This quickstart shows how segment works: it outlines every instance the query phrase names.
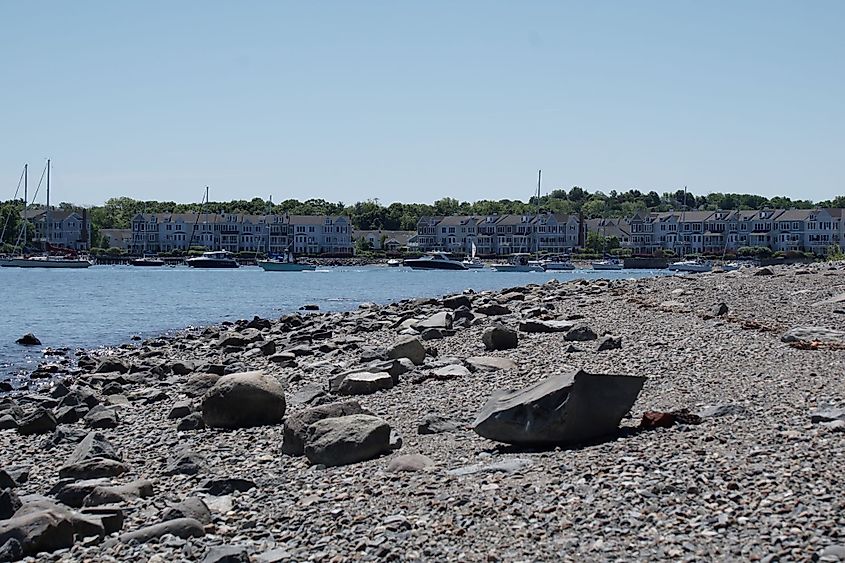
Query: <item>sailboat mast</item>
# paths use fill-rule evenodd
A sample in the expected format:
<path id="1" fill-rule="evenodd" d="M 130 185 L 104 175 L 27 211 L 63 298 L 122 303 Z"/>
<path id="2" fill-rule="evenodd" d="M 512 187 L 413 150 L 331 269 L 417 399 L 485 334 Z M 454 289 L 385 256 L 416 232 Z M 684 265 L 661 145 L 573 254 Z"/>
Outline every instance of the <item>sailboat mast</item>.
<path id="1" fill-rule="evenodd" d="M 25 163 L 24 170 L 24 192 L 23 235 L 22 240 L 21 255 L 25 257 L 26 240 L 27 236 L 28 224 L 27 208 L 28 202 L 28 163 Z"/>
<path id="2" fill-rule="evenodd" d="M 46 212 L 45 217 L 46 221 L 45 236 L 46 237 L 45 244 L 45 249 L 49 255 L 51 225 L 50 218 L 50 189 L 51 167 L 51 160 L 47 159 L 46 188 Z"/>
<path id="3" fill-rule="evenodd" d="M 540 202 L 541 186 L 541 182 L 542 170 L 538 170 L 537 195 L 537 221 L 540 221 Z M 538 239 L 535 232 L 534 240 L 535 248 L 535 252 L 539 258 L 539 244 Z M 540 225 L 535 225 L 535 231 L 538 230 Z"/>

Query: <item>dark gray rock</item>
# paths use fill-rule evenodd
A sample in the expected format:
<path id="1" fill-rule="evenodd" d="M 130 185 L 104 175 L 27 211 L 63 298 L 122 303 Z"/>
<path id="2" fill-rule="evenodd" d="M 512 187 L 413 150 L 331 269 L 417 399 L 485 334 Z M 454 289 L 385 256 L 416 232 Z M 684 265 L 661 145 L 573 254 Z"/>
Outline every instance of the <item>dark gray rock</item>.
<path id="1" fill-rule="evenodd" d="M 756 270 L 753 274 L 755 276 L 769 276 L 773 275 L 773 271 L 770 268 L 766 267 L 761 267 Z"/>
<path id="2" fill-rule="evenodd" d="M 174 475 L 178 474 L 187 475 L 194 475 L 206 471 L 206 463 L 204 457 L 190 448 L 185 447 L 176 451 L 169 460 L 164 472 L 165 475 Z"/>
<path id="3" fill-rule="evenodd" d="M 621 419 L 630 409 L 642 388 L 646 378 L 638 376 L 594 375 L 578 370 L 573 372 L 549 377 L 523 389 L 498 392 L 491 397 L 480 411 L 473 425 L 477 434 L 492 440 L 519 445 L 573 445 L 588 442 L 616 432 Z"/>
<path id="4" fill-rule="evenodd" d="M 14 416 L 10 414 L 0 415 L 0 430 L 15 429 L 19 426 Z"/>
<path id="5" fill-rule="evenodd" d="M 118 476 L 128 471 L 128 467 L 121 462 L 105 458 L 92 458 L 70 465 L 63 466 L 59 470 L 59 477 L 63 479 L 86 480 Z"/>
<path id="6" fill-rule="evenodd" d="M 570 330 L 574 327 L 574 323 L 568 321 L 554 320 L 525 319 L 519 322 L 518 331 L 528 333 L 549 333 L 566 332 Z"/>
<path id="7" fill-rule="evenodd" d="M 198 521 L 191 518 L 179 518 L 144 527 L 132 532 L 125 533 L 119 536 L 119 542 L 126 543 L 133 541 L 144 543 L 156 539 L 168 534 L 184 539 L 201 537 L 205 535 L 203 525 Z"/>
<path id="8" fill-rule="evenodd" d="M 328 397 L 327 394 L 322 386 L 314 384 L 308 384 L 299 389 L 296 393 L 292 394 L 289 399 L 290 404 L 297 405 L 315 405 L 320 403 L 320 401 Z"/>
<path id="9" fill-rule="evenodd" d="M 18 496 L 12 488 L 4 488 L 0 493 L 0 520 L 10 519 L 22 505 Z"/>
<path id="10" fill-rule="evenodd" d="M 27 333 L 20 338 L 16 340 L 17 344 L 25 346 L 38 346 L 42 344 L 40 340 L 31 333 Z"/>
<path id="11" fill-rule="evenodd" d="M 42 442 L 41 447 L 46 450 L 52 449 L 61 444 L 67 443 L 72 444 L 78 444 L 87 436 L 88 432 L 84 429 L 66 425 L 59 425 L 51 436 Z"/>
<path id="12" fill-rule="evenodd" d="M 122 462 L 122 459 L 113 446 L 105 437 L 102 433 L 93 431 L 86 434 L 66 461 L 64 466 L 72 466 L 91 459 L 100 458 L 104 458 Z"/>
<path id="13" fill-rule="evenodd" d="M 0 489 L 13 488 L 17 487 L 18 485 L 17 481 L 4 469 L 0 469 Z"/>
<path id="14" fill-rule="evenodd" d="M 208 507 L 204 501 L 198 497 L 187 497 L 182 501 L 165 509 L 161 517 L 162 521 L 172 520 L 182 518 L 192 518 L 204 524 L 209 524 L 212 520 L 212 515 Z"/>
<path id="15" fill-rule="evenodd" d="M 422 331 L 420 335 L 420 340 L 425 341 L 436 340 L 444 338 L 444 333 L 440 329 L 434 328 L 429 328 Z"/>
<path id="16" fill-rule="evenodd" d="M 191 413 L 179 421 L 176 427 L 177 431 L 192 431 L 206 428 L 201 413 Z"/>
<path id="17" fill-rule="evenodd" d="M 592 329 L 585 325 L 578 325 L 565 333 L 564 340 L 569 341 L 583 341 L 596 340 L 598 336 Z"/>
<path id="18" fill-rule="evenodd" d="M 17 423 L 17 432 L 22 435 L 43 434 L 55 430 L 58 424 L 55 416 L 51 410 L 39 407 L 32 412 L 23 416 Z"/>
<path id="19" fill-rule="evenodd" d="M 815 424 L 833 422 L 837 420 L 845 421 L 845 408 L 824 408 L 813 411 L 810 415 L 811 422 Z"/>
<path id="20" fill-rule="evenodd" d="M 442 302 L 444 307 L 450 309 L 458 309 L 462 307 L 472 308 L 472 302 L 469 296 L 463 294 L 454 295 L 445 297 Z"/>
<path id="21" fill-rule="evenodd" d="M 105 358 L 100 361 L 95 370 L 96 373 L 116 373 L 125 374 L 129 372 L 130 366 L 128 362 L 118 358 Z"/>
<path id="22" fill-rule="evenodd" d="M 119 423 L 119 417 L 117 411 L 114 409 L 103 407 L 102 405 L 98 405 L 85 414 L 84 421 L 86 426 L 93 429 L 101 429 L 116 428 Z"/>
<path id="23" fill-rule="evenodd" d="M 23 549 L 19 541 L 15 538 L 11 538 L 3 544 L 0 544 L 0 562 L 11 562 L 23 559 L 24 555 Z"/>
<path id="24" fill-rule="evenodd" d="M 305 442 L 307 435 L 307 430 L 309 426 L 322 419 L 339 417 L 366 413 L 357 401 L 344 401 L 315 407 L 298 412 L 289 416 L 286 420 L 283 434 L 282 453 L 289 455 L 303 455 Z"/>
<path id="25" fill-rule="evenodd" d="M 282 423 L 285 412 L 285 400 L 283 387 L 276 378 L 262 371 L 254 371 L 231 374 L 221 377 L 202 399 L 202 416 L 206 426 L 225 428 L 242 428 Z"/>
<path id="26" fill-rule="evenodd" d="M 177 419 L 181 419 L 188 415 L 192 412 L 192 402 L 189 400 L 185 400 L 176 402 L 171 409 L 168 414 L 168 419 L 173 420 Z"/>
<path id="27" fill-rule="evenodd" d="M 350 464 L 374 458 L 390 450 L 391 428 L 383 419 L 374 416 L 361 414 L 319 420 L 308 427 L 304 450 L 307 458 L 313 464 L 321 464 L 327 466 L 336 466 Z"/>
<path id="28" fill-rule="evenodd" d="M 183 390 L 186 395 L 193 398 L 200 397 L 210 390 L 221 377 L 223 369 L 220 369 L 221 374 L 207 373 L 196 373 L 189 375 L 183 386 Z"/>
<path id="29" fill-rule="evenodd" d="M 425 435 L 437 434 L 453 432 L 457 430 L 462 426 L 461 422 L 455 419 L 442 415 L 432 413 L 423 417 L 422 421 L 418 424 L 418 434 Z"/>
<path id="30" fill-rule="evenodd" d="M 420 365 L 425 361 L 426 350 L 419 338 L 409 335 L 398 338 L 386 351 L 386 357 L 389 359 L 407 358 L 416 365 Z"/>
<path id="31" fill-rule="evenodd" d="M 518 333 L 500 324 L 496 324 L 484 330 L 482 334 L 482 341 L 486 349 L 491 351 L 512 349 L 518 347 Z"/>
<path id="32" fill-rule="evenodd" d="M 794 344 L 809 345 L 816 343 L 845 346 L 845 331 L 830 329 L 822 327 L 807 326 L 794 328 L 785 333 L 781 340 L 786 343 Z"/>
<path id="33" fill-rule="evenodd" d="M 599 339 L 596 350 L 599 352 L 613 350 L 622 348 L 622 338 L 607 335 Z"/>
<path id="34" fill-rule="evenodd" d="M 202 563 L 250 563 L 250 558 L 247 551 L 244 547 L 236 546 L 217 546 L 210 549 L 202 560 Z"/>
<path id="35" fill-rule="evenodd" d="M 724 303 L 719 303 L 712 306 L 709 311 L 709 314 L 714 317 L 718 317 L 723 316 L 728 314 L 729 310 L 728 306 Z"/>
<path id="36" fill-rule="evenodd" d="M 0 522 L 0 546 L 4 546 L 11 540 L 17 542 L 23 555 L 34 555 L 45 552 L 51 552 L 61 549 L 70 548 L 74 542 L 74 528 L 69 514 L 60 511 L 47 509 L 16 516 L 10 519 Z"/>
<path id="37" fill-rule="evenodd" d="M 106 485 L 96 486 L 84 499 L 83 504 L 86 506 L 98 506 L 102 505 L 126 503 L 138 498 L 147 498 L 153 495 L 153 486 L 151 481 L 144 479 L 140 479 L 126 484 L 110 486 Z"/>
<path id="38" fill-rule="evenodd" d="M 111 482 L 107 479 L 94 479 L 78 481 L 71 479 L 65 479 L 60 481 L 49 490 L 48 494 L 54 498 L 60 503 L 70 507 L 79 508 L 83 506 L 85 498 L 97 487 L 107 487 Z"/>
<path id="39" fill-rule="evenodd" d="M 499 316 L 511 314 L 512 310 L 503 305 L 496 303 L 490 303 L 492 304 L 483 305 L 475 308 L 475 312 L 490 316 Z"/>
<path id="40" fill-rule="evenodd" d="M 384 372 L 379 373 L 359 372 L 350 374 L 344 377 L 337 389 L 337 394 L 342 395 L 365 395 L 374 393 L 378 391 L 390 389 L 394 386 L 394 381 L 392 376 L 388 373 Z"/>
<path id="41" fill-rule="evenodd" d="M 97 519 L 102 525 L 105 534 L 110 534 L 118 532 L 122 529 L 124 518 L 124 512 L 119 506 L 107 505 L 102 506 L 88 507 L 81 509 L 80 514 L 85 517 Z"/>
<path id="42" fill-rule="evenodd" d="M 243 492 L 256 487 L 256 483 L 248 479 L 229 477 L 215 478 L 208 479 L 201 484 L 200 489 L 208 494 L 215 496 L 227 495 L 236 491 Z"/>

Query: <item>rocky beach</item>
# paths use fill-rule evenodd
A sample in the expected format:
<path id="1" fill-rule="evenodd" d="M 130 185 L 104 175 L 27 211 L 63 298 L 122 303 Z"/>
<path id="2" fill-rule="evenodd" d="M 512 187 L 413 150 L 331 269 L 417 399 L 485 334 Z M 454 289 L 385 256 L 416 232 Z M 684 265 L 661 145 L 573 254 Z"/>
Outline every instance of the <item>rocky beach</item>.
<path id="1" fill-rule="evenodd" d="M 366 303 L 353 312 L 324 313 L 307 306 L 297 315 L 231 322 L 104 350 L 73 353 L 59 351 L 34 373 L 30 389 L 9 391 L 0 401 L 0 561 L 158 561 L 253 562 L 377 560 L 417 561 L 752 560 L 845 560 L 845 505 L 840 497 L 845 426 L 845 263 L 819 263 L 635 280 L 578 280 L 404 301 L 382 306 Z M 619 380 L 631 401 L 609 392 Z"/>

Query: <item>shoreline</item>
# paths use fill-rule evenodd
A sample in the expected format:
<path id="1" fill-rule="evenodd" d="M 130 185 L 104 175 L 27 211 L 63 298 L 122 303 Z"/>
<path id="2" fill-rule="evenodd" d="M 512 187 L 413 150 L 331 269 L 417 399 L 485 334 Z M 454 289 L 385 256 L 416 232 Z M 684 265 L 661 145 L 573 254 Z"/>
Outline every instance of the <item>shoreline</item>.
<path id="1" fill-rule="evenodd" d="M 124 517 L 120 532 L 103 532 L 101 541 L 78 541 L 52 560 L 159 558 L 166 560 L 199 560 L 216 547 L 232 545 L 260 561 L 319 559 L 483 560 L 558 559 L 808 558 L 843 542 L 835 525 L 840 508 L 819 490 L 838 491 L 839 452 L 845 441 L 838 425 L 813 422 L 812 411 L 845 404 L 845 355 L 835 340 L 818 345 L 782 342 L 785 333 L 798 326 L 839 327 L 845 306 L 845 264 L 771 267 L 772 275 L 757 275 L 761 270 L 617 280 L 556 281 L 444 298 L 422 298 L 340 312 L 319 312 L 206 326 L 80 358 L 84 374 L 44 392 L 14 392 L 0 397 L 0 420 L 10 412 L 15 423 L 38 406 L 78 421 L 33 436 L 0 429 L 0 448 L 8 453 L 0 469 L 28 466 L 28 480 L 13 487 L 17 495 L 71 496 L 57 472 L 89 431 L 99 431 L 118 453 L 126 470 L 96 486 L 124 486 L 110 498 Z M 529 384 L 570 369 L 648 377 L 618 436 L 595 444 L 570 448 L 527 449 L 501 445 L 474 434 L 469 425 L 493 390 Z M 263 370 L 283 385 L 287 421 L 315 405 L 353 400 L 388 423 L 402 444 L 369 460 L 328 469 L 282 452 L 284 423 L 229 430 L 195 427 L 203 395 L 224 373 Z M 394 362 L 387 368 L 382 351 L 403 336 L 424 335 L 425 361 L 391 377 L 397 380 L 373 394 L 340 396 L 329 381 L 369 366 L 401 371 Z M 208 508 L 200 529 L 181 539 L 177 528 L 156 541 L 122 542 L 119 536 L 163 521 L 170 506 L 197 498 Z M 635 432 L 643 412 L 681 410 L 702 414 L 702 422 Z M 516 349 L 485 351 L 480 336 L 496 322 L 519 332 Z M 596 339 L 568 340 L 563 332 L 533 332 L 546 321 L 573 322 L 589 326 Z M 389 471 L 398 457 L 423 454 L 432 464 L 419 471 Z M 214 494 L 207 480 L 244 479 L 253 485 L 242 491 Z M 621 338 L 621 347 L 599 350 L 603 336 Z M 478 357 L 500 358 L 497 369 L 484 368 Z M 137 480 L 149 480 L 149 492 Z M 101 409 L 90 415 L 95 400 Z"/>

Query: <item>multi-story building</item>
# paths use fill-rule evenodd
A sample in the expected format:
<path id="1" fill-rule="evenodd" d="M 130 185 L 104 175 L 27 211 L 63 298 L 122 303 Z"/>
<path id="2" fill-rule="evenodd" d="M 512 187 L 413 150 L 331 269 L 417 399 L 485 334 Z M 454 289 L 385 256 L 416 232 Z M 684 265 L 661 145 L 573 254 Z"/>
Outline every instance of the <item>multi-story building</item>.
<path id="1" fill-rule="evenodd" d="M 101 245 L 105 248 L 117 248 L 124 251 L 128 251 L 132 244 L 132 229 L 100 229 L 99 234 L 101 238 Z"/>
<path id="2" fill-rule="evenodd" d="M 578 246 L 580 233 L 579 222 L 576 216 L 561 214 L 504 214 L 506 215 L 473 216 L 424 217 L 420 219 L 415 240 L 416 248 L 422 251 L 436 250 L 461 254 L 470 254 L 474 244 L 477 254 L 482 256 L 503 255 L 519 252 L 533 252 L 562 253 L 569 252 Z"/>
<path id="3" fill-rule="evenodd" d="M 732 253 L 743 247 L 766 247 L 774 251 L 809 251 L 820 255 L 826 253 L 833 244 L 845 249 L 845 228 L 842 209 L 822 209 L 800 210 L 764 209 L 760 210 L 741 210 L 646 212 L 639 212 L 626 219 L 618 220 L 621 232 L 610 236 L 618 236 L 622 247 L 628 248 L 637 254 L 651 254 L 658 250 L 669 250 L 679 254 L 702 253 L 713 254 Z M 600 220 L 587 221 L 587 230 L 600 230 Z"/>
<path id="4" fill-rule="evenodd" d="M 77 210 L 51 209 L 42 208 L 40 209 L 29 209 L 22 213 L 23 217 L 33 225 L 35 233 L 34 242 L 47 243 L 51 245 L 76 250 L 90 250 L 91 230 L 90 220 L 86 209 Z"/>
<path id="5" fill-rule="evenodd" d="M 410 239 L 416 236 L 416 231 L 367 230 L 353 230 L 352 237 L 354 242 L 363 239 L 368 242 L 373 250 L 384 250 L 390 252 L 397 252 L 403 248 L 408 248 Z"/>
<path id="6" fill-rule="evenodd" d="M 346 217 L 329 216 L 254 215 L 244 214 L 153 213 L 149 214 L 137 214 L 132 221 L 132 242 L 129 250 L 135 254 L 186 250 L 190 247 L 203 247 L 210 250 L 280 254 L 289 248 L 298 254 L 309 254 L 352 255 L 350 220 Z"/>

